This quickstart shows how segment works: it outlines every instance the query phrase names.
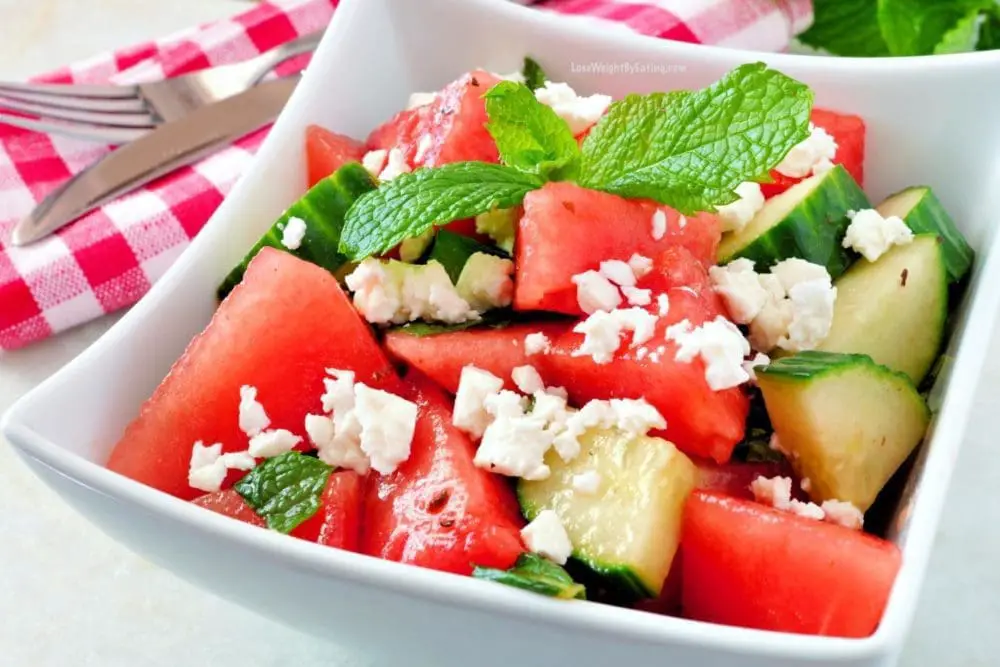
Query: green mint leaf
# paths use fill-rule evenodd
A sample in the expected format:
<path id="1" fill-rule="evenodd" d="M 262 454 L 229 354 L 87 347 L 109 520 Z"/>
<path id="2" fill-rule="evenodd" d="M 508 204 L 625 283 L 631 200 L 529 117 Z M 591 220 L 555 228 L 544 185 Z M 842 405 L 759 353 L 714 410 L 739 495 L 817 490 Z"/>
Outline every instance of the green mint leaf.
<path id="1" fill-rule="evenodd" d="M 1000 7 L 995 7 L 985 13 L 984 20 L 980 27 L 978 40 L 976 46 L 976 50 L 987 50 L 1000 49 Z"/>
<path id="2" fill-rule="evenodd" d="M 502 328 L 512 323 L 512 312 L 508 309 L 494 309 L 484 313 L 479 320 L 453 324 L 443 324 L 415 321 L 391 330 L 419 337 L 429 336 L 466 330 L 472 328 Z"/>
<path id="3" fill-rule="evenodd" d="M 934 55 L 969 52 L 975 50 L 979 38 L 981 13 L 977 10 L 973 10 L 959 20 L 952 29 L 946 32 L 933 51 Z"/>
<path id="4" fill-rule="evenodd" d="M 956 26 L 971 13 L 977 13 L 995 7 L 995 0 L 951 0 L 944 2 L 925 0 L 878 0 L 878 20 L 883 37 L 889 49 L 890 54 L 898 56 L 925 55 L 934 53 L 935 49 Z"/>
<path id="5" fill-rule="evenodd" d="M 490 568 L 475 567 L 472 577 L 519 588 L 543 595 L 563 599 L 586 599 L 585 587 L 573 581 L 572 577 L 560 566 L 535 554 L 525 553 L 520 556 L 513 567 L 507 571 Z"/>
<path id="6" fill-rule="evenodd" d="M 426 261 L 436 260 L 443 266 L 453 283 L 457 284 L 461 272 L 469 258 L 477 252 L 506 257 L 510 256 L 495 246 L 487 246 L 469 237 L 442 229 L 438 233 Z"/>
<path id="7" fill-rule="evenodd" d="M 537 89 L 543 87 L 548 78 L 544 71 L 538 62 L 529 57 L 525 57 L 522 70 L 522 74 L 524 78 L 526 86 L 532 91 Z"/>
<path id="8" fill-rule="evenodd" d="M 331 466 L 319 460 L 296 451 L 291 451 L 266 460 L 246 474 L 234 487 L 244 500 L 264 518 L 269 528 L 284 533 L 288 533 L 315 514 L 320 504 L 320 498 L 332 471 Z"/>
<path id="9" fill-rule="evenodd" d="M 567 123 L 550 108 L 537 100 L 534 94 L 527 86 L 509 81 L 502 81 L 490 89 L 484 96 L 489 121 L 486 126 L 496 143 L 503 163 L 525 172 L 544 176 L 553 180 L 571 178 L 579 166 L 580 149 Z"/>
<path id="10" fill-rule="evenodd" d="M 584 141 L 580 185 L 631 198 L 648 198 L 670 206 L 686 215 L 715 210 L 715 206 L 735 201 L 735 186 L 748 180 L 763 181 L 793 146 L 807 138 L 813 94 L 807 86 L 759 63 L 740 66 L 707 88 L 695 92 L 681 91 L 629 96 L 613 104 Z"/>
<path id="11" fill-rule="evenodd" d="M 357 261 L 387 252 L 405 239 L 418 236 L 431 228 L 459 219 L 469 218 L 496 207 L 510 207 L 520 204 L 526 193 L 542 186 L 542 179 L 506 166 L 479 162 L 460 162 L 433 168 L 424 168 L 401 175 L 359 198 L 348 211 L 340 241 L 340 249 L 349 259 Z"/>
<path id="12" fill-rule="evenodd" d="M 810 46 L 839 56 L 866 57 L 889 56 L 889 50 L 883 38 L 879 25 L 876 0 L 813 0 L 814 21 L 810 28 L 798 36 L 799 41 Z"/>

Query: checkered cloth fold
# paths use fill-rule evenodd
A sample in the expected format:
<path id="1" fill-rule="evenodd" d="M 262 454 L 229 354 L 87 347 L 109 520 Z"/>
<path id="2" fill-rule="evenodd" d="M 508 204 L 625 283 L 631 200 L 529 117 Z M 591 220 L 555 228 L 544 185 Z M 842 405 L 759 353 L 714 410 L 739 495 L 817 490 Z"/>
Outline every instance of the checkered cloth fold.
<path id="1" fill-rule="evenodd" d="M 165 271 L 209 218 L 244 169 L 267 133 L 266 127 L 202 161 L 159 180 L 88 215 L 45 240 L 22 249 L 7 243 L 12 227 L 56 186 L 109 151 L 110 147 L 0 126 L 0 350 L 19 347 L 135 303 Z M 133 83 L 164 78 L 247 58 L 306 33 L 322 28 L 332 16 L 337 0 L 282 0 L 261 3 L 243 14 L 83 61 L 40 77 L 36 81 Z M 811 0 L 547 0 L 536 5 L 539 9 L 621 24 L 634 32 L 683 41 L 762 50 L 780 50 L 812 20 Z"/>

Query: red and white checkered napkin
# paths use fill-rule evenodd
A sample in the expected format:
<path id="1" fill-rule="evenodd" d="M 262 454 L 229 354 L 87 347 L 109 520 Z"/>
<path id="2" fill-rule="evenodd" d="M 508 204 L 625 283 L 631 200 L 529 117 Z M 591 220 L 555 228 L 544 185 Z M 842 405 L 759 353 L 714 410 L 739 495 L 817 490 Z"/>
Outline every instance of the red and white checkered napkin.
<path id="1" fill-rule="evenodd" d="M 92 213 L 45 240 L 22 249 L 7 243 L 12 227 L 53 188 L 107 152 L 109 147 L 0 126 L 0 349 L 14 349 L 136 302 L 170 265 L 216 209 L 262 142 L 266 129 L 249 136 L 197 164 L 181 170 Z M 338 0 L 278 0 L 261 3 L 242 15 L 78 63 L 38 78 L 45 81 L 134 83 L 177 75 L 217 64 L 245 59 L 327 24 Z M 537 5 L 544 10 L 617 22 L 640 33 L 685 41 L 778 51 L 811 21 L 811 0 L 548 0 Z"/>

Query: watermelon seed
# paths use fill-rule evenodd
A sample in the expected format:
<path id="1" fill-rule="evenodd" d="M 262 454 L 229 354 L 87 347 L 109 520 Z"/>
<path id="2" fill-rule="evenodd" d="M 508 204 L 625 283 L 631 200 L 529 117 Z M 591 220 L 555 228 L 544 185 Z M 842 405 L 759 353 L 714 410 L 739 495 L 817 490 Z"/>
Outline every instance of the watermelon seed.
<path id="1" fill-rule="evenodd" d="M 908 274 L 908 269 L 904 268 L 900 276 L 900 283 L 902 287 L 905 287 L 907 282 Z"/>
<path id="2" fill-rule="evenodd" d="M 428 505 L 427 511 L 432 514 L 437 514 L 443 510 L 447 503 L 450 495 L 448 489 L 442 489 L 432 498 Z"/>

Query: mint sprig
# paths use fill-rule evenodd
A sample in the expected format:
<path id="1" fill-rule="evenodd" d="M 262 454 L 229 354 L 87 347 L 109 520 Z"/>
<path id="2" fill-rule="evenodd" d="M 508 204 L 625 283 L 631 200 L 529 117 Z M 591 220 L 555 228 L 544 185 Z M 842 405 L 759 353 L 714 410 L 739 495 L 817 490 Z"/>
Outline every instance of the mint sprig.
<path id="1" fill-rule="evenodd" d="M 567 123 L 548 106 L 539 102 L 528 86 L 509 81 L 503 81 L 490 89 L 484 96 L 489 121 L 486 126 L 496 143 L 503 163 L 525 172 L 544 176 L 551 180 L 560 180 L 573 177 L 579 165 L 580 148 Z"/>
<path id="2" fill-rule="evenodd" d="M 244 499 L 266 522 L 269 528 L 284 533 L 288 533 L 315 514 L 320 505 L 320 498 L 332 471 L 331 466 L 319 460 L 296 451 L 291 451 L 266 460 L 246 474 L 234 487 Z"/>
<path id="3" fill-rule="evenodd" d="M 525 57 L 523 62 L 522 75 L 526 86 L 532 91 L 543 87 L 548 79 L 546 74 L 538 62 L 529 57 Z"/>
<path id="4" fill-rule="evenodd" d="M 583 186 L 631 198 L 648 198 L 670 206 L 687 215 L 735 201 L 734 188 L 746 180 L 767 180 L 769 170 L 779 163 L 792 147 L 807 137 L 813 94 L 807 86 L 759 63 L 740 66 L 706 89 L 631 96 L 614 103 L 584 141 L 580 181 Z"/>
<path id="5" fill-rule="evenodd" d="M 504 208 L 520 204 L 526 193 L 543 185 L 542 178 L 507 166 L 480 162 L 460 162 L 433 168 L 424 168 L 401 175 L 359 198 L 347 213 L 340 241 L 340 251 L 350 259 L 357 261 L 373 255 L 383 254 L 407 238 L 418 236 L 431 228 L 456 220 L 472 217 L 496 207 Z"/>
<path id="6" fill-rule="evenodd" d="M 586 599 L 585 587 L 573 581 L 572 577 L 560 566 L 535 554 L 525 553 L 518 557 L 513 567 L 508 570 L 476 567 L 471 575 L 475 578 L 491 581 L 526 590 L 543 595 L 563 599 Z"/>

